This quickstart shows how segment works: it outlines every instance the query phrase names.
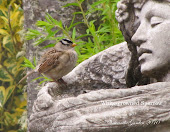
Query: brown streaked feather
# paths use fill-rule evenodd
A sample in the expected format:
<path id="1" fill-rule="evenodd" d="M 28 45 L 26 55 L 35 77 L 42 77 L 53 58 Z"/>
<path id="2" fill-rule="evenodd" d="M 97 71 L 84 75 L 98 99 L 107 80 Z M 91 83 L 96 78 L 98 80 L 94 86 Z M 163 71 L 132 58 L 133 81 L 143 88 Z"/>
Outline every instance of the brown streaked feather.
<path id="1" fill-rule="evenodd" d="M 53 47 L 52 49 L 46 52 L 47 53 L 42 56 L 38 70 L 40 73 L 43 73 L 48 71 L 57 66 L 59 63 L 58 59 L 59 57 L 60 56 L 64 53 L 60 51 L 56 51 Z"/>
<path id="2" fill-rule="evenodd" d="M 46 61 L 47 58 L 49 58 L 49 56 L 57 52 L 56 49 L 52 48 L 51 49 L 44 53 L 40 59 L 40 60 L 39 64 L 44 63 L 42 62 Z"/>

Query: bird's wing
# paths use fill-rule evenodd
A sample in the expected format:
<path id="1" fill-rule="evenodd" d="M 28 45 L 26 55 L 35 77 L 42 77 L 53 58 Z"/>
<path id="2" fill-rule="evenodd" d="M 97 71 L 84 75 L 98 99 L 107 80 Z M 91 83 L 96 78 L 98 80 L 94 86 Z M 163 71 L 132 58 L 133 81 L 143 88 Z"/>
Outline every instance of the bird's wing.
<path id="1" fill-rule="evenodd" d="M 59 66 L 59 63 L 58 58 L 64 53 L 61 51 L 57 51 L 53 48 L 51 49 L 44 54 L 41 59 L 38 69 L 39 73 L 43 73 L 48 71 L 57 66 L 58 64 Z"/>

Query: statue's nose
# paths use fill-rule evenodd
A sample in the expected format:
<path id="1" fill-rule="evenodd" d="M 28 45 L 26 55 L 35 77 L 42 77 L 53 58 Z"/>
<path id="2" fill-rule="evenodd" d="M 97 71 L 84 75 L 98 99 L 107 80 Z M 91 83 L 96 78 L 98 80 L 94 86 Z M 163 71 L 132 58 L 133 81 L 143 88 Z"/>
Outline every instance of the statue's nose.
<path id="1" fill-rule="evenodd" d="M 140 24 L 140 25 L 133 36 L 132 36 L 131 40 L 133 41 L 131 42 L 134 42 L 136 46 L 139 46 L 147 40 L 147 32 L 146 28 L 144 24 Z"/>

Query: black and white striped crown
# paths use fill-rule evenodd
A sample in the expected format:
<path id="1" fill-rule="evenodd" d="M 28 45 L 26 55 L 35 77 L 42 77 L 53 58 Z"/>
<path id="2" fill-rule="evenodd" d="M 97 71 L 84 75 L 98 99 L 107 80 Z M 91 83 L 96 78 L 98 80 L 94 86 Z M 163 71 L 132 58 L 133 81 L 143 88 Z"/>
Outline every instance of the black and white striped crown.
<path id="1" fill-rule="evenodd" d="M 67 39 L 62 39 L 60 42 L 64 45 L 68 45 L 73 43 L 71 40 Z"/>

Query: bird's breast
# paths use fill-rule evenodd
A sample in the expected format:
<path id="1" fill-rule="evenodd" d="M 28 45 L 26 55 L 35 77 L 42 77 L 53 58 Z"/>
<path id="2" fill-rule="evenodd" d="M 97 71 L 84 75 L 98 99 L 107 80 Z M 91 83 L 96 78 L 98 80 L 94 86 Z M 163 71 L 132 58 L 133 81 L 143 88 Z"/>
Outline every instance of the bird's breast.
<path id="1" fill-rule="evenodd" d="M 61 78 L 67 74 L 71 71 L 72 71 L 76 64 L 77 60 L 77 54 L 74 50 L 73 52 L 69 52 L 67 59 L 66 60 L 68 61 L 66 61 L 62 59 L 58 61 L 60 62 L 59 65 L 47 72 L 44 74 L 50 78 L 55 79 L 57 80 Z"/>

